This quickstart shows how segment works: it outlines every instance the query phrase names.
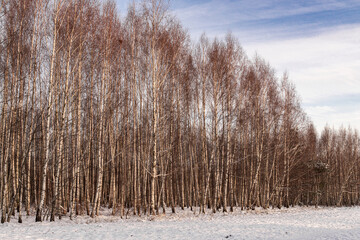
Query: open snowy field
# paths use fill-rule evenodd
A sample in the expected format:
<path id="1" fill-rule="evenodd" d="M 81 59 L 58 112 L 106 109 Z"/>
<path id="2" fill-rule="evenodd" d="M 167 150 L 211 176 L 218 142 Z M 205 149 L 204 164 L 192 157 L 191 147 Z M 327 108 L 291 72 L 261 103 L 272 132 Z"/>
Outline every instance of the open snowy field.
<path id="1" fill-rule="evenodd" d="M 226 239 L 342 239 L 360 239 L 360 207 L 344 208 L 332 208 L 294 207 L 296 208 L 267 210 L 258 209 L 254 211 L 242 211 L 238 209 L 233 213 L 225 214 L 221 213 L 201 215 L 195 214 L 189 210 L 182 211 L 178 210 L 177 214 L 166 213 L 168 214 L 154 217 L 142 217 L 130 216 L 126 219 L 110 216 L 101 216 L 95 219 L 84 216 L 78 217 L 72 221 L 66 217 L 53 223 L 48 222 L 34 223 L 34 217 L 23 217 L 24 224 L 18 224 L 16 220 L 0 225 L 0 239 L 63 239 L 100 239 L 104 240 L 111 239 Z M 101 214 L 107 214 L 106 210 Z"/>

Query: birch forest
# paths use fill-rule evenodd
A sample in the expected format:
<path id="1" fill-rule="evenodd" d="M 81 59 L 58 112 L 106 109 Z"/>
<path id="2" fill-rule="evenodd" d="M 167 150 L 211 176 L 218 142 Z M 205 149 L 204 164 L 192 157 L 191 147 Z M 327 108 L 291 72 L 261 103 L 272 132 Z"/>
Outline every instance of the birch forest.
<path id="1" fill-rule="evenodd" d="M 248 57 L 237 39 L 230 33 L 224 38 L 211 39 L 204 35 L 195 43 L 173 13 L 167 0 L 146 0 L 134 3 L 120 16 L 115 3 L 96 0 L 0 0 L 0 185 L 1 223 L 8 221 L 15 216 L 22 223 L 22 214 L 33 215 L 36 221 L 54 221 L 64 216 L 72 218 L 78 215 L 98 216 L 103 208 L 111 208 L 112 214 L 123 217 L 130 214 L 143 215 L 155 215 L 188 208 L 197 213 L 230 212 L 235 208 L 252 209 L 256 207 L 279 208 L 300 205 L 348 206 L 360 204 L 360 137 L 357 131 L 349 127 L 337 129 L 325 127 L 320 134 L 302 108 L 300 98 L 286 72 L 280 79 L 274 70 L 261 56 Z"/>

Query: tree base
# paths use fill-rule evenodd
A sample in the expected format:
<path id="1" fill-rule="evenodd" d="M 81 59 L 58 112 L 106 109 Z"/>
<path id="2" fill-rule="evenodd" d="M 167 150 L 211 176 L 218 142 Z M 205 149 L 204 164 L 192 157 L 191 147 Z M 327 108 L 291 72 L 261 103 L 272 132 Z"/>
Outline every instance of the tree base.
<path id="1" fill-rule="evenodd" d="M 40 209 L 37 209 L 36 217 L 35 222 L 42 222 L 41 216 L 41 212 Z"/>

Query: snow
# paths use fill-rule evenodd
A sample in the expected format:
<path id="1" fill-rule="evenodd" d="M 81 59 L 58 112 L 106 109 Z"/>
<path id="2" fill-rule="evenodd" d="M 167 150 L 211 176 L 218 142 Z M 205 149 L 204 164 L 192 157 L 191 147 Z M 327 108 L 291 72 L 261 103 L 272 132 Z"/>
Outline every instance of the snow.
<path id="1" fill-rule="evenodd" d="M 144 216 L 140 217 L 129 214 L 127 219 L 122 219 L 118 216 L 111 216 L 109 210 L 102 210 L 102 216 L 93 219 L 87 216 L 79 216 L 71 221 L 67 216 L 55 222 L 45 221 L 41 223 L 34 223 L 35 216 L 28 217 L 24 216 L 22 224 L 18 224 L 15 218 L 10 223 L 0 224 L 0 239 L 87 239 L 99 239 L 103 240 L 112 239 L 225 239 L 231 240 L 236 239 L 360 239 L 360 207 L 338 208 L 295 207 L 287 209 L 273 209 L 265 210 L 259 208 L 253 211 L 242 211 L 236 208 L 234 213 L 216 213 L 198 214 L 198 208 L 195 214 L 188 209 L 183 210 L 177 209 L 177 213 L 173 215 L 169 209 L 166 214 L 154 217 L 150 216 Z"/>

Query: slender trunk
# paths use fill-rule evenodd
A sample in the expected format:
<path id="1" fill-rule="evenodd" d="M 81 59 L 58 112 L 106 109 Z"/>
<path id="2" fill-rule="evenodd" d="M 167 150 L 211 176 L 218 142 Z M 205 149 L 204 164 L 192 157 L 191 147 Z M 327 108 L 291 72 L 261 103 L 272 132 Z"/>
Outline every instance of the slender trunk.
<path id="1" fill-rule="evenodd" d="M 100 89 L 101 87 L 100 100 L 100 109 L 99 113 L 100 117 L 99 123 L 98 150 L 98 166 L 97 183 L 94 200 L 93 207 L 91 215 L 91 217 L 95 217 L 95 215 L 98 215 L 99 207 L 101 199 L 102 184 L 103 176 L 103 153 L 102 148 L 103 148 L 102 144 L 103 126 L 104 105 L 105 85 L 107 66 L 106 62 L 104 65 L 103 72 L 101 80 L 101 84 Z"/>
<path id="2" fill-rule="evenodd" d="M 56 12 L 54 20 L 53 39 L 51 59 L 50 68 L 50 72 L 49 81 L 50 79 L 48 102 L 46 114 L 46 130 L 47 132 L 46 137 L 45 156 L 43 168 L 42 179 L 41 192 L 39 204 L 37 208 L 36 218 L 36 222 L 42 221 L 42 217 L 41 219 L 45 199 L 46 191 L 47 172 L 50 155 L 51 139 L 51 119 L 53 110 L 52 109 L 53 105 L 53 101 L 54 75 L 54 65 L 56 56 L 57 42 L 57 31 L 58 15 Z"/>

